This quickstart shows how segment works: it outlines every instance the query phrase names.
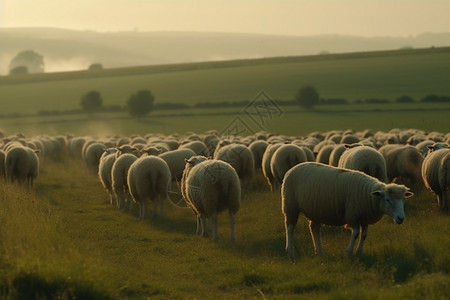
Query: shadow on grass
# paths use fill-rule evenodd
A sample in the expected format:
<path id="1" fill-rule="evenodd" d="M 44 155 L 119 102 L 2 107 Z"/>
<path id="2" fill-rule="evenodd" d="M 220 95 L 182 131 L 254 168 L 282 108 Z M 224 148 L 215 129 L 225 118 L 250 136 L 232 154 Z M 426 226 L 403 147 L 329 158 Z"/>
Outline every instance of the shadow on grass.
<path id="1" fill-rule="evenodd" d="M 97 289 L 90 283 L 68 278 L 47 279 L 36 272 L 31 271 L 22 271 L 13 277 L 8 285 L 3 288 L 0 288 L 0 292 L 8 299 L 112 299 L 112 297 L 105 292 Z"/>

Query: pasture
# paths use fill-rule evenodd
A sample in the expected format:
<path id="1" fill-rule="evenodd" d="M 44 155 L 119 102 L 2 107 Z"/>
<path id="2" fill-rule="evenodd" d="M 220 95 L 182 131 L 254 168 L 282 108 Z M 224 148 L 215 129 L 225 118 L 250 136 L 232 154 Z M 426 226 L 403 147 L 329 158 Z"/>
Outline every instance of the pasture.
<path id="1" fill-rule="evenodd" d="M 41 111 L 66 111 L 80 108 L 80 96 L 91 90 L 100 91 L 105 106 L 123 106 L 130 95 L 141 89 L 151 89 L 157 103 L 181 103 L 191 105 L 203 102 L 215 102 L 251 101 L 260 91 L 264 91 L 275 100 L 291 100 L 300 87 L 307 85 L 314 85 L 322 98 L 345 98 L 351 103 L 359 99 L 378 98 L 393 100 L 403 95 L 408 95 L 417 100 L 430 94 L 443 95 L 450 95 L 450 87 L 447 82 L 450 77 L 450 48 L 433 48 L 429 49 L 383 51 L 377 52 L 321 55 L 301 57 L 288 57 L 233 61 L 198 63 L 113 69 L 108 69 L 92 72 L 86 71 L 27 75 L 23 76 L 0 76 L 0 95 L 1 115 L 22 114 L 35 114 Z"/>
<path id="2" fill-rule="evenodd" d="M 323 227 L 324 256 L 315 256 L 306 220 L 301 216 L 295 232 L 295 260 L 288 260 L 285 251 L 285 235 L 279 195 L 270 192 L 267 182 L 259 173 L 243 191 L 242 207 L 236 216 L 236 241 L 231 243 L 227 212 L 219 216 L 219 240 L 216 244 L 195 234 L 196 220 L 190 209 L 166 203 L 166 215 L 150 220 L 138 220 L 137 211 L 120 211 L 109 204 L 109 196 L 96 176 L 88 172 L 85 162 L 64 156 L 62 161 L 45 160 L 40 167 L 40 173 L 33 188 L 28 190 L 0 179 L 0 298 L 121 299 L 209 299 L 213 298 L 236 299 L 447 299 L 450 293 L 448 216 L 439 214 L 434 196 L 428 191 L 419 191 L 405 203 L 405 223 L 399 226 L 386 216 L 370 228 L 362 257 L 347 258 L 344 253 L 351 233 L 343 228 Z M 294 106 L 273 106 L 255 114 L 255 106 L 217 109 L 154 110 L 147 118 L 133 119 L 126 112 L 100 113 L 92 117 L 82 114 L 36 115 L 41 109 L 65 111 L 79 108 L 79 96 L 91 88 L 102 92 L 105 105 L 122 105 L 131 92 L 146 87 L 154 92 L 157 101 L 189 103 L 251 100 L 263 89 L 275 100 L 290 99 L 301 85 L 313 83 L 324 97 L 355 99 L 364 98 L 394 98 L 404 94 L 414 97 L 422 97 L 431 93 L 449 95 L 450 50 L 446 49 L 410 50 L 398 52 L 338 55 L 310 58 L 288 58 L 104 70 L 99 73 L 76 72 L 0 78 L 0 101 L 3 116 L 21 112 L 21 116 L 0 118 L 0 129 L 6 137 L 21 132 L 27 137 L 66 134 L 101 137 L 154 134 L 183 135 L 188 132 L 203 133 L 211 129 L 223 134 L 251 135 L 262 130 L 282 135 L 302 137 L 314 131 L 347 130 L 389 131 L 393 128 L 412 128 L 449 133 L 449 103 L 437 103 L 320 105 L 309 111 Z M 174 183 L 172 201 L 179 200 L 178 186 Z"/>
<path id="3" fill-rule="evenodd" d="M 219 215 L 219 241 L 215 243 L 195 235 L 195 217 L 189 209 L 166 203 L 166 215 L 150 220 L 139 220 L 136 209 L 130 212 L 120 211 L 109 204 L 109 197 L 96 175 L 89 173 L 83 161 L 66 158 L 62 162 L 45 161 L 41 166 L 41 172 L 32 190 L 2 181 L 0 185 L 0 260 L 0 294 L 15 297 L 106 299 L 187 298 L 283 299 L 288 298 L 311 299 L 390 299 L 397 298 L 420 299 L 446 299 L 449 292 L 449 237 L 444 229 L 449 227 L 449 217 L 438 213 L 435 199 L 429 191 L 420 191 L 405 203 L 406 222 L 399 226 L 386 216 L 378 223 L 370 227 L 364 254 L 359 258 L 348 258 L 344 254 L 351 233 L 343 228 L 325 227 L 323 231 L 325 256 L 315 256 L 306 220 L 301 216 L 295 234 L 295 260 L 288 260 L 284 250 L 284 227 L 280 204 L 280 195 L 271 193 L 263 176 L 258 174 L 243 192 L 242 206 L 236 217 L 236 241 L 231 243 L 227 213 Z M 175 183 L 170 199 L 179 200 L 178 187 Z"/>

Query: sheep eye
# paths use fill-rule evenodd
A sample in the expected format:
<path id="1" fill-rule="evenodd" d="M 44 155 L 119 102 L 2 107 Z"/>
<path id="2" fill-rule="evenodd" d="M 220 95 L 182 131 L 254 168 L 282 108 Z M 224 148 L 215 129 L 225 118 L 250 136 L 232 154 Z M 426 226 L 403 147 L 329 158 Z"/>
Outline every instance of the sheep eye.
<path id="1" fill-rule="evenodd" d="M 391 199 L 387 198 L 385 198 L 386 203 L 391 204 L 392 204 L 392 203 Z"/>

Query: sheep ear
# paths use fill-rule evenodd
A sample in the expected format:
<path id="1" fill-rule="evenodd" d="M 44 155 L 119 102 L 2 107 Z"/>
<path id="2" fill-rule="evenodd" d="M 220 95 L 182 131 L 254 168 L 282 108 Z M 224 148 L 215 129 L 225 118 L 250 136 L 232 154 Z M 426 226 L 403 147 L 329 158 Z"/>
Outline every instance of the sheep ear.
<path id="1" fill-rule="evenodd" d="M 406 192 L 405 193 L 405 198 L 408 198 L 413 196 L 415 194 L 409 191 Z"/>
<path id="2" fill-rule="evenodd" d="M 191 162 L 191 159 L 189 159 L 185 158 L 184 161 L 189 164 L 191 164 L 192 160 Z"/>
<path id="3" fill-rule="evenodd" d="M 385 193 L 384 192 L 383 190 L 378 190 L 371 192 L 371 195 L 378 197 L 383 197 Z"/>

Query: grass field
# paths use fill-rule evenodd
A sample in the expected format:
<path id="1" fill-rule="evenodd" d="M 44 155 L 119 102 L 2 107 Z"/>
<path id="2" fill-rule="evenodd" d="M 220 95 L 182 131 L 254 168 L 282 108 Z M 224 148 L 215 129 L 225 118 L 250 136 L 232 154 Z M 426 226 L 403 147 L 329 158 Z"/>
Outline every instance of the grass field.
<path id="1" fill-rule="evenodd" d="M 382 52 L 324 55 L 300 57 L 185 64 L 114 69 L 95 72 L 72 72 L 0 77 L 0 97 L 1 113 L 6 115 L 16 113 L 33 114 L 43 110 L 65 110 L 80 109 L 80 96 L 91 90 L 98 90 L 103 97 L 105 106 L 118 105 L 123 106 L 130 95 L 140 89 L 150 89 L 159 103 L 178 103 L 193 104 L 201 102 L 238 101 L 250 101 L 261 91 L 266 91 L 272 98 L 280 100 L 291 100 L 301 86 L 314 85 L 323 98 L 344 98 L 350 101 L 369 98 L 382 98 L 394 100 L 404 94 L 419 99 L 429 94 L 450 95 L 450 87 L 448 83 L 450 76 L 450 48 L 436 48 L 434 49 L 386 51 Z"/>
<path id="2" fill-rule="evenodd" d="M 364 254 L 361 258 L 348 259 L 343 255 L 351 233 L 343 228 L 324 227 L 323 239 L 326 256 L 315 257 L 305 218 L 301 217 L 295 233 L 296 258 L 293 262 L 286 258 L 284 250 L 284 228 L 279 196 L 270 193 L 264 179 L 259 175 L 250 187 L 243 191 L 243 203 L 236 220 L 237 240 L 233 244 L 229 239 L 230 234 L 227 214 L 219 215 L 219 241 L 215 243 L 195 235 L 195 217 L 189 209 L 167 205 L 165 216 L 149 221 L 139 221 L 136 212 L 120 212 L 108 203 L 108 196 L 96 176 L 90 174 L 81 162 L 67 161 L 63 163 L 48 163 L 44 165 L 34 190 L 30 192 L 2 182 L 0 188 L 0 297 L 54 299 L 145 299 L 149 297 L 159 299 L 209 299 L 213 298 L 244 299 L 447 299 L 450 289 L 448 246 L 450 242 L 446 229 L 450 226 L 448 216 L 438 215 L 435 200 L 429 192 L 418 193 L 406 203 L 406 222 L 400 226 L 387 217 L 370 227 Z"/>
<path id="3" fill-rule="evenodd" d="M 438 213 L 435 199 L 429 191 L 419 192 L 405 204 L 406 220 L 400 227 L 387 217 L 370 228 L 362 258 L 348 258 L 343 255 L 351 234 L 343 228 L 323 228 L 325 257 L 315 257 L 305 218 L 301 217 L 295 233 L 296 260 L 287 260 L 284 249 L 284 228 L 279 195 L 272 194 L 260 174 L 243 191 L 242 206 L 236 217 L 236 242 L 230 242 L 227 213 L 219 216 L 219 241 L 215 243 L 195 235 L 195 218 L 190 210 L 167 204 L 165 216 L 154 220 L 140 221 L 135 212 L 118 211 L 108 203 L 109 197 L 96 176 L 89 173 L 83 162 L 67 159 L 61 162 L 44 161 L 34 189 L 28 190 L 0 181 L 0 298 L 21 299 L 200 299 L 447 299 L 450 292 L 449 217 Z M 20 112 L 29 116 L 0 118 L 0 129 L 6 135 L 22 132 L 28 137 L 69 133 L 94 136 L 158 133 L 168 134 L 192 132 L 201 133 L 213 129 L 223 134 L 236 133 L 247 135 L 263 130 L 278 134 L 305 135 L 311 132 L 341 129 L 387 131 L 393 128 L 414 128 L 448 133 L 450 104 L 440 103 L 320 105 L 309 111 L 293 106 L 273 106 L 255 113 L 256 102 L 250 107 L 153 111 L 147 118 L 133 119 L 126 112 L 100 113 L 90 117 L 84 114 L 41 116 L 35 114 L 41 110 L 67 110 L 79 108 L 79 96 L 91 88 L 102 92 L 105 105 L 124 104 L 126 98 L 137 89 L 148 88 L 155 92 L 157 101 L 193 103 L 203 102 L 251 100 L 263 89 L 274 99 L 290 99 L 300 85 L 313 84 L 324 97 L 365 98 L 391 98 L 406 94 L 418 98 L 430 93 L 450 95 L 450 49 L 429 49 L 424 51 L 374 53 L 275 59 L 104 70 L 100 73 L 62 73 L 0 78 L 0 104 L 2 115 Z"/>
<path id="4" fill-rule="evenodd" d="M 175 133 L 182 134 L 190 131 L 199 133 L 212 129 L 222 133 L 233 133 L 232 130 L 236 124 L 244 136 L 263 130 L 275 133 L 298 136 L 302 136 L 314 131 L 344 130 L 348 129 L 359 130 L 369 129 L 387 131 L 393 128 L 418 128 L 429 131 L 449 132 L 450 128 L 448 117 L 450 110 L 450 104 L 441 103 L 429 104 L 420 103 L 404 104 L 394 104 L 384 105 L 361 105 L 357 104 L 347 105 L 321 106 L 312 111 L 307 111 L 295 106 L 281 107 L 281 113 L 260 118 L 245 113 L 243 108 L 214 109 L 189 109 L 177 111 L 167 111 L 153 112 L 147 117 L 139 120 L 131 118 L 127 113 L 109 113 L 99 114 L 91 118 L 84 114 L 49 116 L 33 116 L 17 118 L 0 118 L 0 130 L 7 135 L 20 132 L 29 135 L 73 133 L 71 134 L 100 136 L 109 135 L 123 135 L 157 133 L 171 134 Z"/>

